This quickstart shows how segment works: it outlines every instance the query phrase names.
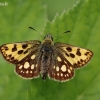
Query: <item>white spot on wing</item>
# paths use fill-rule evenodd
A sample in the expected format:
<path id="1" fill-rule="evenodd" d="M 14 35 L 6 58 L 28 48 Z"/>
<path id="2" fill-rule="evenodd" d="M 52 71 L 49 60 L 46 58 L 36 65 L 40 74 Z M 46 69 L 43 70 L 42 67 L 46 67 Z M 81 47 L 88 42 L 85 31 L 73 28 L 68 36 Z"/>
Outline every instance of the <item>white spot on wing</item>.
<path id="1" fill-rule="evenodd" d="M 62 72 L 61 75 L 62 76 L 63 76 Z"/>
<path id="2" fill-rule="evenodd" d="M 19 69 L 22 69 L 22 65 L 21 66 L 20 64 Z"/>
<path id="3" fill-rule="evenodd" d="M 25 62 L 24 67 L 25 69 L 29 68 L 29 62 Z"/>
<path id="4" fill-rule="evenodd" d="M 35 57 L 35 55 L 33 55 L 32 54 L 31 59 L 34 59 Z"/>
<path id="5" fill-rule="evenodd" d="M 69 76 L 68 73 L 67 76 Z"/>
<path id="6" fill-rule="evenodd" d="M 55 69 L 55 66 L 53 66 L 53 69 Z"/>
<path id="7" fill-rule="evenodd" d="M 29 72 L 27 69 L 26 73 L 28 74 Z"/>
<path id="8" fill-rule="evenodd" d="M 32 71 L 29 72 L 32 73 Z"/>
<path id="9" fill-rule="evenodd" d="M 59 73 L 57 73 L 57 76 L 59 76 Z"/>
<path id="10" fill-rule="evenodd" d="M 70 67 L 70 70 L 72 70 L 72 67 Z"/>
<path id="11" fill-rule="evenodd" d="M 36 66 L 37 68 L 37 63 Z"/>
<path id="12" fill-rule="evenodd" d="M 68 73 L 71 73 L 70 69 L 68 69 Z"/>
<path id="13" fill-rule="evenodd" d="M 64 72 L 67 70 L 65 65 L 62 65 L 61 70 Z"/>
<path id="14" fill-rule="evenodd" d="M 59 71 L 59 67 L 57 65 L 56 70 L 57 71 Z"/>
<path id="15" fill-rule="evenodd" d="M 65 61 L 64 59 L 64 63 L 68 63 Z"/>
<path id="16" fill-rule="evenodd" d="M 31 67 L 31 69 L 34 69 L 34 64 L 32 64 Z"/>
<path id="17" fill-rule="evenodd" d="M 58 59 L 56 60 L 61 61 L 61 58 L 59 57 L 56 58 Z"/>

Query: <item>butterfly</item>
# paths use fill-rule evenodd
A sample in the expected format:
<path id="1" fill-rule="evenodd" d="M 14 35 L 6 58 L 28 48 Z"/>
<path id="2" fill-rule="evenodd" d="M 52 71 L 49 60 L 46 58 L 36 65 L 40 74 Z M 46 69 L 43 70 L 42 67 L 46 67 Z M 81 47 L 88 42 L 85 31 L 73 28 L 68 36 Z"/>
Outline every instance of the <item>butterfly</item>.
<path id="1" fill-rule="evenodd" d="M 64 43 L 58 42 L 54 43 L 53 40 L 53 38 L 51 34 L 47 34 L 42 42 L 37 40 L 33 40 L 29 41 L 15 43 L 9 44 L 5 44 L 1 46 L 0 47 L 0 51 L 4 58 L 9 62 L 15 65 L 16 65 L 15 70 L 16 73 L 23 78 L 30 79 L 36 78 L 40 76 L 41 74 L 42 79 L 45 80 L 47 76 L 52 79 L 58 81 L 63 82 L 67 81 L 73 77 L 74 75 L 74 69 L 80 68 L 81 67 L 85 65 L 89 62 L 93 55 L 93 52 L 90 50 L 78 47 Z"/>

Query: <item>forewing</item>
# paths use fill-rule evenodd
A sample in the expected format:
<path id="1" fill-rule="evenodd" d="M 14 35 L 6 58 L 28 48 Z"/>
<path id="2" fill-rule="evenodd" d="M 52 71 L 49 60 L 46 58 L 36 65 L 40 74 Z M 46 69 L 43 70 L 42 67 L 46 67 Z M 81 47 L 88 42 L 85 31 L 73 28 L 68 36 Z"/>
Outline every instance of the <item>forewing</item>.
<path id="1" fill-rule="evenodd" d="M 5 44 L 0 47 L 1 54 L 2 54 L 5 59 L 11 63 L 16 64 L 20 63 L 20 61 L 21 61 L 26 57 L 32 52 L 36 52 L 36 51 L 38 48 L 41 42 L 36 40 L 32 41 L 28 41 L 16 43 L 10 44 Z"/>
<path id="2" fill-rule="evenodd" d="M 81 48 L 74 46 L 63 43 L 55 43 L 55 47 L 57 52 L 60 53 L 61 53 L 61 54 L 64 58 L 64 60 L 65 58 L 67 62 L 68 61 L 73 67 L 74 68 L 78 68 L 85 65 L 86 64 L 87 64 L 92 57 L 93 54 L 92 51 L 91 51 L 87 49 Z"/>

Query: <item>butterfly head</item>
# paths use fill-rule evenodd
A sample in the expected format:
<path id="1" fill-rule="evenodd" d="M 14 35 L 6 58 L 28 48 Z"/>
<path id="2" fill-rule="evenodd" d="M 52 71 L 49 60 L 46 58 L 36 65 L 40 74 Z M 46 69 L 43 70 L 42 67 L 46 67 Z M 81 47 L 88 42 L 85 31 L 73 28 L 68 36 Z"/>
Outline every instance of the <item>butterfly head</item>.
<path id="1" fill-rule="evenodd" d="M 51 34 L 47 34 L 44 38 L 44 40 L 49 40 L 53 41 L 53 38 Z"/>
<path id="2" fill-rule="evenodd" d="M 47 34 L 44 38 L 43 42 L 41 43 L 45 44 L 49 44 L 50 46 L 50 44 L 53 45 L 53 38 L 51 34 Z"/>

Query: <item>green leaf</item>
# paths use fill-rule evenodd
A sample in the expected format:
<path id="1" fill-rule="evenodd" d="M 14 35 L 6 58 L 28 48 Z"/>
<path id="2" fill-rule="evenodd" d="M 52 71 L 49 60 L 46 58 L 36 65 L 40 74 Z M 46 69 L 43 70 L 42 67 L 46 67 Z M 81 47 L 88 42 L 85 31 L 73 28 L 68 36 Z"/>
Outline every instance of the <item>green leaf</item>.
<path id="1" fill-rule="evenodd" d="M 99 34 L 100 30 L 100 7 L 100 1 L 98 0 L 81 0 L 71 9 L 68 11 L 64 11 L 60 17 L 60 15 L 56 15 L 56 16 L 52 23 L 48 21 L 45 27 L 44 31 L 45 35 L 47 33 L 52 33 L 55 42 L 59 42 L 57 41 L 63 42 L 80 47 L 89 49 L 93 51 L 94 55 L 90 62 L 84 67 L 78 70 L 75 70 L 76 73 L 73 79 L 69 81 L 64 83 L 60 83 L 52 80 L 46 79 L 46 81 L 42 81 L 41 77 L 38 79 L 34 79 L 32 80 L 30 88 L 28 92 L 28 100 L 71 100 L 99 100 L 100 98 L 100 66 L 99 68 L 100 63 L 99 58 L 100 54 L 99 49 L 100 51 L 100 46 L 99 42 L 100 36 Z M 71 32 L 71 33 L 59 35 L 57 34 L 60 34 L 66 31 L 66 30 L 70 30 Z M 54 36 L 57 35 L 59 36 Z"/>
<path id="2" fill-rule="evenodd" d="M 27 28 L 30 26 L 31 26 L 38 30 L 38 31 L 42 31 L 42 30 L 46 23 L 46 13 L 45 9 L 41 4 L 40 0 L 29 0 L 31 1 L 25 0 L 8 0 L 4 2 L 4 0 L 1 0 L 0 3 L 8 3 L 8 5 L 2 6 L 0 5 L 0 40 L 0 45 L 7 43 L 11 43 L 15 42 L 26 41 L 32 39 L 32 40 L 37 39 L 38 39 L 39 34 L 36 32 Z M 28 90 L 30 85 L 30 81 L 28 80 L 24 80 L 16 75 L 14 72 L 15 66 L 8 63 L 5 61 L 4 60 L 0 54 L 0 100 L 26 100 L 27 98 L 27 90 Z M 10 67 L 13 66 L 14 66 L 14 67 Z"/>
<path id="3" fill-rule="evenodd" d="M 48 17 L 48 19 L 51 20 L 53 19 L 56 13 L 61 14 L 62 13 L 64 9 L 68 9 L 74 5 L 72 4 L 74 4 L 78 1 L 80 0 L 54 0 L 56 1 L 50 0 L 42 0 L 43 4 L 46 4 L 47 5 L 47 9 L 48 13 L 47 11 Z"/>

